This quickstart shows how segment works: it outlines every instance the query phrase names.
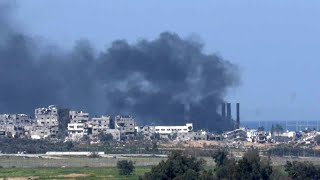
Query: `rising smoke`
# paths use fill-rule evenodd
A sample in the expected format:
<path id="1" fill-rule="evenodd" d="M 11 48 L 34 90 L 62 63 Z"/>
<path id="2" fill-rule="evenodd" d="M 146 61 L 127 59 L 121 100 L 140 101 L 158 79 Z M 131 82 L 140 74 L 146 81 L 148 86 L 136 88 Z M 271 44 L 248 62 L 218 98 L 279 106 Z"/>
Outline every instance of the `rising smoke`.
<path id="1" fill-rule="evenodd" d="M 212 130 L 220 130 L 230 128 L 234 125 L 228 121 L 222 121 L 217 110 L 222 102 L 227 88 L 237 85 L 238 79 L 237 67 L 231 63 L 214 54 L 203 54 L 203 44 L 193 40 L 181 38 L 177 34 L 168 32 L 161 33 L 156 39 L 152 40 L 143 39 L 131 45 L 124 40 L 115 40 L 109 48 L 101 52 L 96 52 L 88 41 L 78 41 L 73 49 L 69 53 L 51 45 L 44 45 L 37 40 L 18 29 L 9 26 L 12 20 L 8 6 L 0 6 L 0 113 L 32 113 L 34 108 L 52 104 L 56 104 L 61 107 L 69 107 L 73 109 L 88 111 L 92 114 L 133 114 L 141 123 L 150 124 L 179 124 L 187 122 L 193 122 L 196 128 L 206 128 Z"/>

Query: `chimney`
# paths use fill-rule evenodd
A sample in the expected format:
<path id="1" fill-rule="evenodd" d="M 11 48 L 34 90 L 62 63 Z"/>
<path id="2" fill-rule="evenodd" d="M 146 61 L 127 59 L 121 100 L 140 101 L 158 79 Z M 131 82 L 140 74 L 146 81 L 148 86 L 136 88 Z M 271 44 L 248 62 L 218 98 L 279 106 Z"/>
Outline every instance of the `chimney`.
<path id="1" fill-rule="evenodd" d="M 236 128 L 239 129 L 240 125 L 240 103 L 236 103 L 236 114 L 237 112 L 236 117 L 237 115 L 236 120 Z"/>
<path id="2" fill-rule="evenodd" d="M 221 105 L 221 111 L 222 109 L 221 115 L 224 119 L 226 116 L 226 105 L 227 104 L 223 103 Z"/>
<path id="3" fill-rule="evenodd" d="M 227 103 L 227 119 L 230 120 L 231 120 L 232 116 L 231 115 L 231 103 Z"/>

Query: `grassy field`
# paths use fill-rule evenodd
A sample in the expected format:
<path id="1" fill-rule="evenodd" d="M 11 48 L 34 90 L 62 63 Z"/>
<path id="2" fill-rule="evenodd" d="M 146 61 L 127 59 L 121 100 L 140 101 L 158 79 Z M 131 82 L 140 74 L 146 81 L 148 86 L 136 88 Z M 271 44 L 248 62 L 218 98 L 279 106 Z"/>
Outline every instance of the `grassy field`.
<path id="1" fill-rule="evenodd" d="M 97 167 L 99 168 L 82 167 L 78 168 L 0 168 L 0 178 L 19 178 L 19 180 L 31 178 L 32 179 L 89 179 L 132 179 L 132 180 L 136 179 L 140 176 L 149 171 L 150 171 L 151 167 L 136 167 L 134 174 L 130 176 L 122 176 L 118 175 L 118 172 L 116 168 L 110 168 L 112 167 L 105 168 Z"/>

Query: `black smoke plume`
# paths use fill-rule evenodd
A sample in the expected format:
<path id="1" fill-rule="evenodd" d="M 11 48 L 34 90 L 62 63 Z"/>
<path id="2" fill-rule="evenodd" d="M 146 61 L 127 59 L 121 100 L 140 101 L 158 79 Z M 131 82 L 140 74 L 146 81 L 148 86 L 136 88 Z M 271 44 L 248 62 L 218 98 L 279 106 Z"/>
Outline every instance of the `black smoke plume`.
<path id="1" fill-rule="evenodd" d="M 186 122 L 193 122 L 195 127 L 213 130 L 231 129 L 233 125 L 230 121 L 222 120 L 217 110 L 222 102 L 227 88 L 237 85 L 238 79 L 237 67 L 231 63 L 214 54 L 204 54 L 203 49 L 203 44 L 194 40 L 182 38 L 174 33 L 166 32 L 162 33 L 154 40 L 142 39 L 135 43 L 130 44 L 124 40 L 115 40 L 106 50 L 99 52 L 92 47 L 88 41 L 78 41 L 72 51 L 65 51 L 56 46 L 48 45 L 29 35 L 18 28 L 12 27 L 13 21 L 9 14 L 13 13 L 8 6 L 0 5 L 0 113 L 33 113 L 33 108 L 55 104 L 61 107 L 68 107 L 72 109 L 88 111 L 92 114 L 133 114 L 141 124 L 182 124 Z"/>

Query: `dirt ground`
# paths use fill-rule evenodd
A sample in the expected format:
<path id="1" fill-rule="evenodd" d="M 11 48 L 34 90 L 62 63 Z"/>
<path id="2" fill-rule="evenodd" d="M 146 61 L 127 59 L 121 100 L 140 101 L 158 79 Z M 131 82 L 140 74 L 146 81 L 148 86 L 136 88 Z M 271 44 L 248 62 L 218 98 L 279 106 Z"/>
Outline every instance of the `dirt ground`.
<path id="1" fill-rule="evenodd" d="M 54 176 L 56 177 L 71 178 L 72 178 L 87 177 L 91 175 L 89 174 L 81 174 L 71 173 L 73 174 L 62 175 Z"/>
<path id="2" fill-rule="evenodd" d="M 36 177 L 16 177 L 14 178 L 7 178 L 3 179 L 5 178 L 0 178 L 0 180 L 34 180 L 38 178 Z"/>

